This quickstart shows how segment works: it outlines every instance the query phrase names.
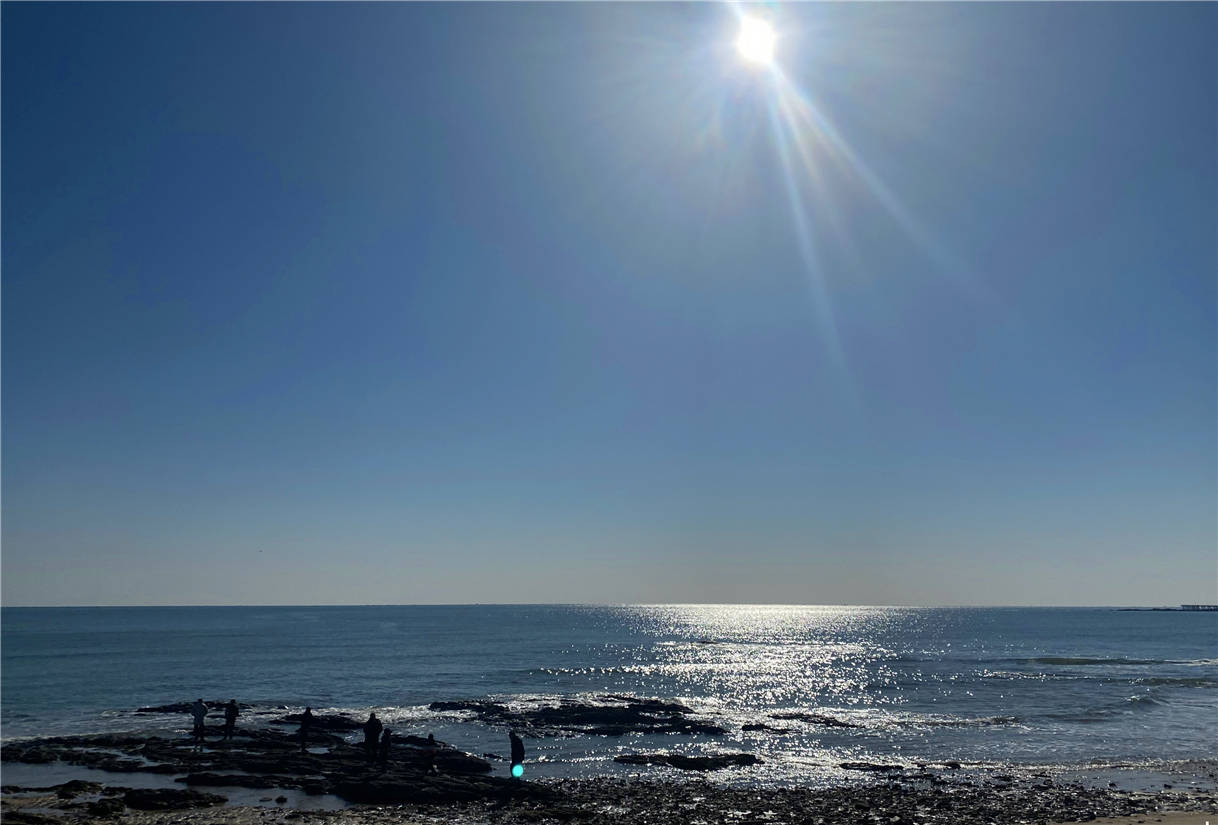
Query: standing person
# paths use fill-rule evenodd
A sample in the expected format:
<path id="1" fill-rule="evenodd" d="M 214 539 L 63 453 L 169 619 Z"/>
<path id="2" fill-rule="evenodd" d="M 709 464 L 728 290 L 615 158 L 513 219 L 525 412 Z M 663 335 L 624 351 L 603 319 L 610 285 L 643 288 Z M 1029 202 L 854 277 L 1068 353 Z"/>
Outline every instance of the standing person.
<path id="1" fill-rule="evenodd" d="M 383 725 L 373 711 L 363 726 L 364 737 L 364 746 L 367 758 L 370 763 L 375 760 L 378 744 Z"/>
<path id="2" fill-rule="evenodd" d="M 190 712 L 193 718 L 193 735 L 196 743 L 203 743 L 205 732 L 205 719 L 207 712 L 207 706 L 200 697 L 191 706 Z"/>
<path id="3" fill-rule="evenodd" d="M 313 716 L 311 712 L 311 706 L 306 708 L 300 719 L 299 735 L 300 739 L 300 751 L 305 753 L 308 733 L 312 726 L 313 720 Z"/>
<path id="4" fill-rule="evenodd" d="M 515 731 L 509 731 L 511 751 L 511 773 L 514 778 L 518 778 L 523 775 L 524 746 L 522 741 Z"/>
<path id="5" fill-rule="evenodd" d="M 235 699 L 231 699 L 224 709 L 224 714 L 225 718 L 223 740 L 231 740 L 233 735 L 236 720 L 239 714 L 238 706 Z"/>
<path id="6" fill-rule="evenodd" d="M 377 758 L 379 765 L 383 768 L 387 765 L 390 751 L 391 741 L 391 730 L 385 728 L 381 736 Z"/>
<path id="7" fill-rule="evenodd" d="M 433 733 L 429 733 L 427 739 L 427 744 L 425 749 L 426 767 L 427 774 L 436 774 L 437 770 L 435 764 L 438 746 Z"/>

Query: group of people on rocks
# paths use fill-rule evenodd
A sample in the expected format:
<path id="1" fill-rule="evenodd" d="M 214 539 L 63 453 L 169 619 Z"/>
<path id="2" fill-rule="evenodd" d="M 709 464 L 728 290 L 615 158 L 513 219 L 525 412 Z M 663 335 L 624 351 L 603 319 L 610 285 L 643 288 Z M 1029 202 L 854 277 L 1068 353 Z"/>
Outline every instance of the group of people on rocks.
<path id="1" fill-rule="evenodd" d="M 392 731 L 384 726 L 373 711 L 363 726 L 363 730 L 365 739 L 364 746 L 367 758 L 369 762 L 375 761 L 382 765 L 387 764 L 390 747 Z"/>
<path id="2" fill-rule="evenodd" d="M 391 746 L 392 731 L 384 726 L 373 711 L 363 726 L 365 755 L 370 763 L 374 761 L 382 767 L 387 765 Z M 191 706 L 191 714 L 194 720 L 193 735 L 195 742 L 201 744 L 205 735 L 205 723 L 208 707 L 200 697 Z M 239 713 L 239 708 L 234 698 L 223 707 L 225 720 L 222 739 L 231 741 Z M 301 752 L 306 752 L 308 737 L 315 721 L 309 705 L 300 716 L 298 734 Z M 510 736 L 512 775 L 518 777 L 522 771 L 517 770 L 516 765 L 522 765 L 524 758 L 523 741 L 511 730 Z M 434 735 L 429 732 L 425 749 L 426 771 L 429 775 L 437 773 L 435 762 L 439 747 Z"/>
<path id="3" fill-rule="evenodd" d="M 193 729 L 193 737 L 197 743 L 202 743 L 205 735 L 205 719 L 209 708 L 200 697 L 191 706 L 191 713 L 194 722 Z M 224 740 L 231 740 L 234 732 L 236 721 L 239 715 L 239 708 L 235 699 L 231 699 L 224 707 L 225 720 L 222 738 Z"/>

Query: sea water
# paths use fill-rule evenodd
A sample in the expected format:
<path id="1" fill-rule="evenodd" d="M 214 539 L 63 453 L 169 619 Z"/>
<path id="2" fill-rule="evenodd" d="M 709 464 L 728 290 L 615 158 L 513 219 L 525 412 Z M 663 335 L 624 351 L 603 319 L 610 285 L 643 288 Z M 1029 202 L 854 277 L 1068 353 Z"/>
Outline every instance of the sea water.
<path id="1" fill-rule="evenodd" d="M 251 705 L 238 724 L 259 725 L 309 704 L 316 713 L 341 713 L 364 719 L 372 709 L 397 733 L 435 736 L 472 753 L 506 754 L 507 730 L 477 721 L 469 712 L 435 712 L 427 707 L 434 701 L 489 699 L 520 709 L 572 700 L 598 705 L 623 695 L 676 700 L 693 709 L 692 718 L 727 728 L 727 735 L 639 734 L 526 738 L 530 776 L 590 776 L 639 770 L 612 762 L 621 753 L 662 750 L 689 753 L 746 751 L 760 756 L 764 764 L 733 774 L 735 781 L 832 783 L 847 778 L 839 766 L 845 760 L 913 764 L 949 760 L 993 766 L 1137 764 L 1213 756 L 1218 738 L 1218 613 L 1125 611 L 1109 608 L 924 608 L 690 605 L 656 606 L 463 606 L 85 608 L 3 608 L 0 734 L 5 739 L 121 730 L 186 735 L 188 716 L 135 713 L 140 706 L 232 698 Z M 745 732 L 747 723 L 781 729 Z"/>

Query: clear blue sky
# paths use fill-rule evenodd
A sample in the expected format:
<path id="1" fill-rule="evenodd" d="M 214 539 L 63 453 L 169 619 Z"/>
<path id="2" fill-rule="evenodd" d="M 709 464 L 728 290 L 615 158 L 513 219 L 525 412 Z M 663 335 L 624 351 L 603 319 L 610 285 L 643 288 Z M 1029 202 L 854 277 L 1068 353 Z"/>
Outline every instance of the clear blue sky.
<path id="1" fill-rule="evenodd" d="M 695 601 L 916 604 L 1151 604 L 1218 600 L 1216 393 L 1218 7 L 1213 4 L 803 4 L 765 7 L 779 33 L 777 70 L 745 64 L 734 51 L 735 13 L 719 4 L 6 4 L 3 8 L 3 603 L 131 604 Z"/>

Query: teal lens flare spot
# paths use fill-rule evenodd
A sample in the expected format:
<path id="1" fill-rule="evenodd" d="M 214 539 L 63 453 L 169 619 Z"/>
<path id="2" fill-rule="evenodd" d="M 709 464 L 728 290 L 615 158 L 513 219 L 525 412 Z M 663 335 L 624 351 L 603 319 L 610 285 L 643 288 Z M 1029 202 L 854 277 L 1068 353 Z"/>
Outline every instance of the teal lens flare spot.
<path id="1" fill-rule="evenodd" d="M 511 768 L 511 772 L 513 777 L 518 778 L 522 776 L 524 771 L 522 764 L 514 764 Z"/>

